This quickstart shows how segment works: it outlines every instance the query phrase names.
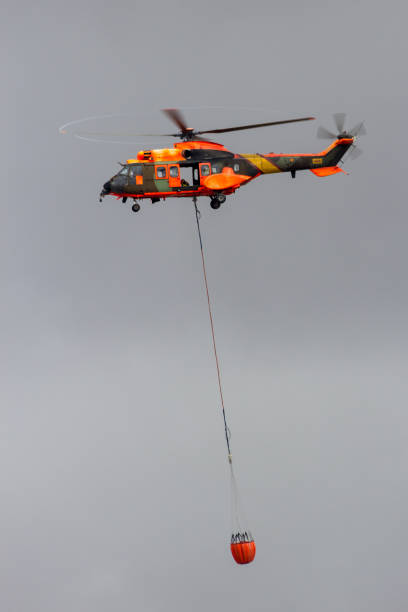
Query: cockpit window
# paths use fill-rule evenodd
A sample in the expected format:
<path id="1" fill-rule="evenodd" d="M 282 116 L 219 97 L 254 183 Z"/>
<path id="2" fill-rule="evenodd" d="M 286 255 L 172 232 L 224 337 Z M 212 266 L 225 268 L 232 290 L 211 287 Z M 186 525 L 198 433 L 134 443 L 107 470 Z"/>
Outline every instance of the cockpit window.
<path id="1" fill-rule="evenodd" d="M 127 175 L 128 173 L 128 167 L 123 167 L 121 171 L 118 173 L 121 175 Z"/>
<path id="2" fill-rule="evenodd" d="M 217 163 L 213 164 L 212 165 L 212 173 L 215 174 L 222 172 L 221 171 L 221 164 Z"/>
<path id="3" fill-rule="evenodd" d="M 137 164 L 133 165 L 130 165 L 129 168 L 129 177 L 130 179 L 134 179 L 137 176 L 143 176 L 143 169 L 141 164 Z"/>

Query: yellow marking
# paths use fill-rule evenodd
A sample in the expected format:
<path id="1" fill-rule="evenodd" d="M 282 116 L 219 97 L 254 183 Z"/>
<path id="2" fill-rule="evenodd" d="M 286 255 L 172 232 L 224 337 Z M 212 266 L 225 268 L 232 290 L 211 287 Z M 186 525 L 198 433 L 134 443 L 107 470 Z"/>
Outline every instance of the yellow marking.
<path id="1" fill-rule="evenodd" d="M 322 165 L 322 158 L 312 158 L 312 164 L 315 165 Z"/>
<path id="2" fill-rule="evenodd" d="M 245 154 L 241 156 L 246 158 L 260 170 L 264 174 L 281 172 L 281 170 L 275 165 L 264 157 L 260 155 L 254 154 Z"/>

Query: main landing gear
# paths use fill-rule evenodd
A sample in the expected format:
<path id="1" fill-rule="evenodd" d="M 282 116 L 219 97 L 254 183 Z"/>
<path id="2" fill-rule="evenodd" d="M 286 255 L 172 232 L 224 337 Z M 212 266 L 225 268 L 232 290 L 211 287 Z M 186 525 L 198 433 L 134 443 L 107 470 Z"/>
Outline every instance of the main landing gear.
<path id="1" fill-rule="evenodd" d="M 225 202 L 226 200 L 226 196 L 223 194 L 218 194 L 217 196 L 213 196 L 211 199 L 210 204 L 211 208 L 215 210 L 220 208 L 221 204 Z"/>

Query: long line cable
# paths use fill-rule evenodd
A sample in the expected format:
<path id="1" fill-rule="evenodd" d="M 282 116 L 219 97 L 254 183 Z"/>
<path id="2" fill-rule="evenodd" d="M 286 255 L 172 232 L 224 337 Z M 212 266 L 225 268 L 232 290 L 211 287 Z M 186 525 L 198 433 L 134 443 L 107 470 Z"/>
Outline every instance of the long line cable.
<path id="1" fill-rule="evenodd" d="M 230 446 L 230 431 L 227 424 L 221 377 L 221 373 L 216 344 L 214 325 L 205 263 L 205 259 L 200 224 L 200 212 L 197 206 L 197 198 L 193 197 L 201 255 L 204 280 L 205 284 L 212 337 L 214 354 L 216 365 L 220 398 L 224 424 L 225 436 L 228 452 L 228 460 L 230 469 L 231 485 L 231 514 L 232 530 L 231 542 L 237 542 L 237 537 L 239 542 L 252 543 L 253 548 L 253 552 L 248 562 L 252 561 L 255 555 L 255 546 L 251 532 L 247 528 L 244 532 L 241 519 L 242 510 L 240 502 L 238 488 L 233 468 L 231 451 Z"/>
<path id="2" fill-rule="evenodd" d="M 232 469 L 232 457 L 230 447 L 230 431 L 227 424 L 224 401 L 221 378 L 220 366 L 217 352 L 215 335 L 211 304 L 208 285 L 205 262 L 204 252 L 199 220 L 200 218 L 200 213 L 197 206 L 197 199 L 195 196 L 193 199 L 195 210 L 196 219 L 201 253 L 203 272 L 207 298 L 209 317 L 210 321 L 214 353 L 216 365 L 220 398 L 224 423 L 225 435 L 228 452 L 228 459 Z"/>

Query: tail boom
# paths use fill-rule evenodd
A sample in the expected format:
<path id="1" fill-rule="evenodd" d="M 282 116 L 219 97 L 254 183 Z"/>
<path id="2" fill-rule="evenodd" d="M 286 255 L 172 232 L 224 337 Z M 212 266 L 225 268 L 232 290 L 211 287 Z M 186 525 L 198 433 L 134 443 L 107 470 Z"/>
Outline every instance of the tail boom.
<path id="1" fill-rule="evenodd" d="M 313 170 L 336 167 L 341 159 L 353 143 L 355 138 L 342 138 L 336 140 L 325 150 L 317 154 L 276 154 L 272 153 L 263 155 L 259 154 L 245 154 L 241 156 L 251 163 L 257 169 L 259 174 L 269 174 L 281 172 L 289 172 L 293 173 L 302 170 Z M 315 173 L 322 176 L 333 174 L 333 172 L 328 173 Z"/>

